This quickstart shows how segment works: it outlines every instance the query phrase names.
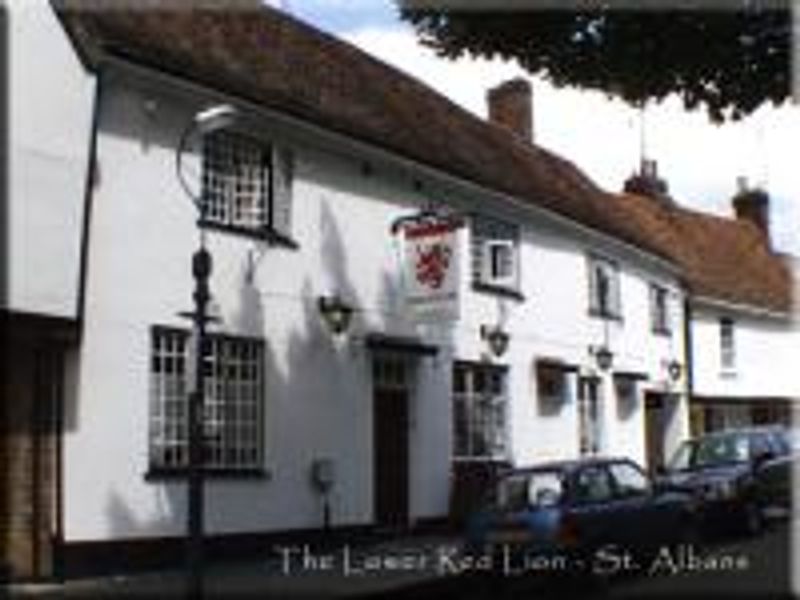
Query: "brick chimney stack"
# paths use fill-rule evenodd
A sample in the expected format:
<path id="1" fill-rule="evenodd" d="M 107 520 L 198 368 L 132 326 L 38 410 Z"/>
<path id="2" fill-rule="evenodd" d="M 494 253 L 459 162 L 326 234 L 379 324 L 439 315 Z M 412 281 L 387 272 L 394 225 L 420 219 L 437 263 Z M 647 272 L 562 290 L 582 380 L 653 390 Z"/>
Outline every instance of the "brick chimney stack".
<path id="1" fill-rule="evenodd" d="M 506 128 L 528 143 L 533 143 L 532 92 L 531 85 L 527 80 L 520 78 L 515 78 L 490 89 L 487 94 L 487 102 L 490 121 Z"/>
<path id="2" fill-rule="evenodd" d="M 757 188 L 749 188 L 746 177 L 739 177 L 737 180 L 737 192 L 732 201 L 733 206 L 737 219 L 749 221 L 757 227 L 763 235 L 766 242 L 770 243 L 769 200 L 769 196 L 764 190 Z"/>
<path id="3" fill-rule="evenodd" d="M 642 158 L 639 172 L 634 174 L 625 181 L 623 190 L 626 192 L 649 197 L 670 204 L 672 203 L 670 196 L 667 182 L 659 176 L 657 162 L 651 159 Z"/>

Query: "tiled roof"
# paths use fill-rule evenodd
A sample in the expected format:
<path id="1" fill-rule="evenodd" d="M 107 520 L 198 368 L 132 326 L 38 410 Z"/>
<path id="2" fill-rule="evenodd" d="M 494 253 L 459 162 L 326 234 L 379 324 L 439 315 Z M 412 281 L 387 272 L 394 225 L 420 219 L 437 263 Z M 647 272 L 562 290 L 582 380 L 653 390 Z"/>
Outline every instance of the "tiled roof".
<path id="1" fill-rule="evenodd" d="M 790 305 L 790 278 L 783 262 L 767 250 L 754 226 L 664 205 L 637 195 L 612 195 L 600 189 L 570 162 L 469 113 L 425 85 L 348 44 L 254 0 L 228 0 L 222 9 L 211 0 L 168 0 L 144 5 L 116 0 L 52 0 L 86 64 L 95 69 L 106 54 L 183 77 L 388 150 L 402 156 L 549 210 L 673 261 L 684 269 L 687 283 L 695 294 L 782 311 Z"/>
<path id="2" fill-rule="evenodd" d="M 111 55 L 183 77 L 383 148 L 407 158 L 549 210 L 657 254 L 658 250 L 614 208 L 615 201 L 569 162 L 541 148 L 519 140 L 503 128 L 479 119 L 413 78 L 377 60 L 358 49 L 278 11 L 253 2 L 224 3 L 224 11 L 209 1 L 172 0 L 148 4 L 146 10 L 111 0 L 54 0 L 54 5 L 88 67 L 96 68 L 104 55 Z"/>
<path id="3" fill-rule="evenodd" d="M 643 232 L 682 268 L 685 283 L 694 295 L 784 313 L 792 312 L 792 274 L 786 259 L 770 250 L 761 232 L 751 223 L 740 219 L 726 218 L 689 210 L 674 204 L 666 204 L 652 198 L 625 193 L 617 198 L 633 224 Z"/>

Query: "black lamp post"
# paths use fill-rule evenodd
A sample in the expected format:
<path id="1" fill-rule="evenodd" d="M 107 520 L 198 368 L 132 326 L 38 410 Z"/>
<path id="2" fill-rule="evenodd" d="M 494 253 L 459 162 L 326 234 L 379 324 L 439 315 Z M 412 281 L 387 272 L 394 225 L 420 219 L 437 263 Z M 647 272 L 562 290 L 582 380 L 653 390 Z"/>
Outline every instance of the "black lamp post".
<path id="1" fill-rule="evenodd" d="M 188 399 L 188 454 L 187 485 L 188 489 L 186 563 L 187 570 L 186 595 L 190 598 L 201 598 L 203 594 L 204 492 L 204 388 L 205 381 L 204 362 L 207 353 L 206 324 L 214 319 L 208 315 L 208 304 L 211 298 L 208 282 L 212 271 L 212 258 L 205 246 L 205 236 L 202 229 L 206 216 L 207 204 L 202 197 L 202 193 L 194 193 L 185 180 L 182 170 L 182 157 L 187 141 L 192 134 L 206 134 L 230 126 L 236 115 L 235 109 L 228 105 L 218 105 L 196 114 L 181 136 L 176 155 L 176 169 L 179 181 L 198 209 L 200 233 L 200 246 L 192 257 L 192 273 L 195 283 L 193 295 L 194 311 L 180 314 L 192 320 L 195 334 L 194 377 L 194 388 Z"/>

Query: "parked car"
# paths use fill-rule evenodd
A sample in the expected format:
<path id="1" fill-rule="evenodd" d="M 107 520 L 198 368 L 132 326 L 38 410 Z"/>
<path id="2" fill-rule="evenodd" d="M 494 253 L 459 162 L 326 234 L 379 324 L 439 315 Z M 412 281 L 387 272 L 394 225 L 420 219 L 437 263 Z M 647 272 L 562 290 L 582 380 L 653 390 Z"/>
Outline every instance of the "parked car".
<path id="1" fill-rule="evenodd" d="M 683 490 L 694 495 L 698 505 L 698 516 L 704 525 L 726 525 L 751 534 L 758 534 L 763 527 L 766 508 L 789 508 L 791 501 L 791 463 L 793 454 L 787 430 L 781 427 L 754 427 L 710 433 L 684 442 L 679 447 L 661 474 L 660 486 Z"/>
<path id="2" fill-rule="evenodd" d="M 681 541 L 694 536 L 694 521 L 692 500 L 689 494 L 658 488 L 638 464 L 626 458 L 592 458 L 554 462 L 512 470 L 498 480 L 496 490 L 489 494 L 485 506 L 468 520 L 467 546 L 472 552 L 515 560 L 519 556 L 529 557 L 524 562 L 565 559 L 569 571 L 592 569 L 592 560 L 603 557 L 597 552 L 612 552 L 621 557 L 628 553 L 634 556 L 662 545 Z M 561 563 L 551 563 L 557 569 Z"/>

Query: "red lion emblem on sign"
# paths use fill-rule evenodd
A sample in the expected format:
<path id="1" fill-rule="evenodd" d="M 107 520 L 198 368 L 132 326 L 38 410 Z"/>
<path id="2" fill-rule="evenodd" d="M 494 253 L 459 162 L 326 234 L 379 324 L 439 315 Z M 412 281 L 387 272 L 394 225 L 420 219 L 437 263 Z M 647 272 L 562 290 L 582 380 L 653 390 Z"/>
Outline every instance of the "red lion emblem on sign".
<path id="1" fill-rule="evenodd" d="M 452 248 L 444 243 L 430 244 L 427 248 L 417 247 L 417 258 L 415 266 L 417 280 L 421 285 L 425 285 L 433 289 L 439 289 L 442 285 L 446 276 L 452 254 Z"/>

